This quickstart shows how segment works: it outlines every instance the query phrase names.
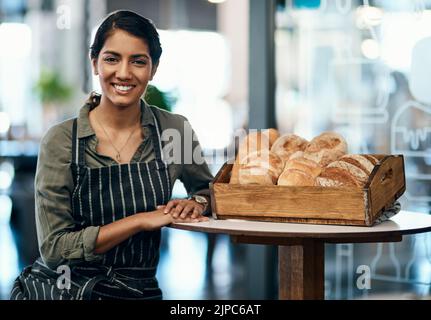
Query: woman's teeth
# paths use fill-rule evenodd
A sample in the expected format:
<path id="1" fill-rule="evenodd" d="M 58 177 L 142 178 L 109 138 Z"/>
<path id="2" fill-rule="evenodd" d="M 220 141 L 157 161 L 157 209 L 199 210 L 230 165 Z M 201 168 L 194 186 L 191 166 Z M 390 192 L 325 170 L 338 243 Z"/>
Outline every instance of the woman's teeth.
<path id="1" fill-rule="evenodd" d="M 134 87 L 132 86 L 128 86 L 114 85 L 114 87 L 118 90 L 124 91 L 128 91 L 132 89 Z"/>

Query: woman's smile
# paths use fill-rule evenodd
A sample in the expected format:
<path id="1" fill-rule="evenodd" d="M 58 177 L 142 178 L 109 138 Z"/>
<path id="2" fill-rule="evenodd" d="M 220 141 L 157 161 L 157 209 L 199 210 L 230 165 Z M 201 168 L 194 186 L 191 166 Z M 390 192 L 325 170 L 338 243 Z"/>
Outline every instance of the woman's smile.
<path id="1" fill-rule="evenodd" d="M 122 95 L 126 95 L 130 93 L 136 86 L 134 85 L 128 85 L 112 84 L 112 85 L 115 89 L 118 94 Z"/>

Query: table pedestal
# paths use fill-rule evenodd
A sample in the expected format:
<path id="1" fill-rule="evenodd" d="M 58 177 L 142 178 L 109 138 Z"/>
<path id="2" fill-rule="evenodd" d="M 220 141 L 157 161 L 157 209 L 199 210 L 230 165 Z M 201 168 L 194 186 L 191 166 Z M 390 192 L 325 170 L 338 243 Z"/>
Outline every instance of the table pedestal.
<path id="1" fill-rule="evenodd" d="M 310 240 L 306 239 L 302 244 L 287 246 L 279 246 L 278 252 L 279 274 L 279 299 L 284 300 L 302 300 L 307 299 L 320 300 L 324 300 L 324 243 L 319 241 Z"/>

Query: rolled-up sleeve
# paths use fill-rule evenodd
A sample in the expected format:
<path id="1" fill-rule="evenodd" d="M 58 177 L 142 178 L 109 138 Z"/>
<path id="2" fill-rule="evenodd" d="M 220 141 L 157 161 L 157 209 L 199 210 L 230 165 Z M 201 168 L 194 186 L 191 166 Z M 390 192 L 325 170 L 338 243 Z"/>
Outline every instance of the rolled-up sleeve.
<path id="1" fill-rule="evenodd" d="M 184 131 L 190 130 L 191 134 L 183 133 L 183 137 L 192 136 L 192 157 L 188 157 L 185 153 L 184 161 L 181 167 L 181 173 L 179 178 L 183 183 L 189 196 L 196 195 L 203 195 L 207 197 L 208 201 L 211 201 L 210 196 L 209 183 L 214 179 L 205 160 L 198 138 L 187 119 L 183 117 L 184 119 Z M 211 214 L 211 206 L 210 202 L 205 213 L 206 214 Z M 183 141 L 183 145 L 190 143 L 187 141 Z M 187 150 L 187 148 L 183 148 L 183 150 Z"/>
<path id="2" fill-rule="evenodd" d="M 94 253 L 96 241 L 100 227 L 94 226 L 79 229 L 72 216 L 71 199 L 74 186 L 71 170 L 71 130 L 66 122 L 51 128 L 41 141 L 35 180 L 35 192 L 36 222 L 39 246 L 41 256 L 48 267 L 55 268 L 69 260 L 96 261 L 104 257 Z"/>

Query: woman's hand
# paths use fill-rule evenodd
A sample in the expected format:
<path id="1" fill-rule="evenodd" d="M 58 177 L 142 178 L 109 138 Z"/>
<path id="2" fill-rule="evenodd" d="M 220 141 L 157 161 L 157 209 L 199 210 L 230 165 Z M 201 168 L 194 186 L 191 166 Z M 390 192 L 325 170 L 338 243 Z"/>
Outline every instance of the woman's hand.
<path id="1" fill-rule="evenodd" d="M 165 214 L 169 214 L 175 219 L 187 219 L 185 218 L 197 219 L 200 221 L 206 221 L 210 220 L 206 217 L 202 216 L 203 210 L 205 209 L 204 205 L 200 204 L 193 200 L 181 199 L 175 199 L 170 201 L 169 201 L 165 207 L 164 212 Z M 175 222 L 180 222 L 179 220 Z"/>
<path id="2" fill-rule="evenodd" d="M 168 225 L 172 223 L 184 223 L 197 222 L 208 221 L 209 219 L 200 215 L 196 217 L 189 216 L 183 217 L 185 218 L 179 217 L 175 217 L 171 214 L 166 214 L 165 212 L 167 206 L 162 206 L 157 206 L 157 209 L 151 212 L 147 213 L 143 213 L 144 223 L 143 230 L 149 231 L 159 229 L 164 226 Z"/>

